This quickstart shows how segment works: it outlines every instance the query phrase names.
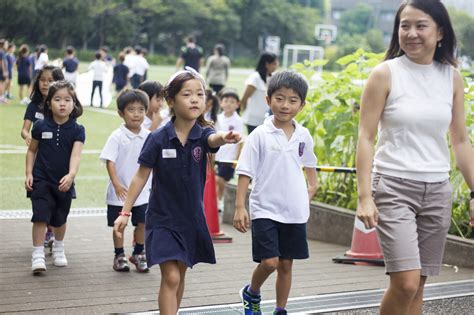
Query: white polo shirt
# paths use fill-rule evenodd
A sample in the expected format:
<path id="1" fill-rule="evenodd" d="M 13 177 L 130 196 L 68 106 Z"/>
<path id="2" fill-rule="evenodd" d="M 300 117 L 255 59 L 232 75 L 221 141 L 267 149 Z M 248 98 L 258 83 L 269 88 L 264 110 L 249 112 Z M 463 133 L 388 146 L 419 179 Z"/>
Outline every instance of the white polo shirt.
<path id="1" fill-rule="evenodd" d="M 245 82 L 245 85 L 251 85 L 256 89 L 248 99 L 246 108 L 242 114 L 242 119 L 246 125 L 257 126 L 262 124 L 265 118 L 267 112 L 269 108 L 266 99 L 267 86 L 265 82 L 261 78 L 259 73 L 255 71 L 255 72 L 250 75 Z"/>
<path id="2" fill-rule="evenodd" d="M 222 111 L 217 117 L 216 130 L 226 132 L 230 131 L 234 131 L 238 133 L 243 137 L 244 131 L 244 125 L 242 120 L 240 116 L 234 111 L 231 117 L 227 117 Z M 232 161 L 238 158 L 238 148 L 240 144 L 226 144 L 221 146 L 218 152 L 216 153 L 215 158 L 216 161 Z"/>
<path id="3" fill-rule="evenodd" d="M 115 163 L 117 175 L 122 185 L 128 188 L 130 185 L 132 179 L 139 167 L 138 160 L 141 150 L 146 139 L 150 132 L 150 131 L 142 127 L 139 134 L 135 134 L 122 125 L 120 128 L 115 130 L 109 137 L 101 153 L 100 158 L 105 164 L 107 160 Z M 107 201 L 107 205 L 122 206 L 124 202 L 117 197 L 116 193 L 111 181 L 109 180 L 106 199 Z M 138 206 L 149 203 L 148 202 L 151 186 L 151 174 L 142 191 L 133 206 Z"/>
<path id="4" fill-rule="evenodd" d="M 236 174 L 252 177 L 252 189 L 249 200 L 250 206 L 250 220 L 265 218 L 284 223 L 295 224 L 306 223 L 309 216 L 309 204 L 306 180 L 302 167 L 316 168 L 317 159 L 313 150 L 313 139 L 307 129 L 294 121 L 295 130 L 289 141 L 282 129 L 276 128 L 273 123 L 273 115 L 265 119 L 264 124 L 256 128 L 248 137 L 244 146 L 237 165 Z"/>

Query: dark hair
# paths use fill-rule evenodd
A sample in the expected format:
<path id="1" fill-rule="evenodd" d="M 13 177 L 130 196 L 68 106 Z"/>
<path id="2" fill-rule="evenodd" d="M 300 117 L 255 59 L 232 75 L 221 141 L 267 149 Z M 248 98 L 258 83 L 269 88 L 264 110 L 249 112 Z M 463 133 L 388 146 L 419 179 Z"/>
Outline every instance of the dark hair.
<path id="1" fill-rule="evenodd" d="M 398 38 L 399 34 L 400 18 L 402 12 L 408 5 L 422 11 L 430 16 L 441 30 L 443 34 L 443 37 L 440 42 L 441 47 L 436 47 L 435 53 L 433 59 L 441 63 L 450 64 L 455 67 L 456 67 L 458 63 L 454 55 L 454 51 L 456 47 L 456 38 L 450 19 L 449 15 L 445 7 L 440 0 L 405 0 L 400 6 L 396 14 L 392 36 L 389 48 L 386 53 L 385 60 L 387 60 L 404 55 L 405 53 L 400 47 Z"/>
<path id="2" fill-rule="evenodd" d="M 97 51 L 95 54 L 95 59 L 97 60 L 102 59 L 102 55 L 100 51 Z"/>
<path id="3" fill-rule="evenodd" d="M 195 42 L 195 38 L 192 36 L 188 36 L 186 39 L 187 42 L 190 43 L 194 43 Z"/>
<path id="4" fill-rule="evenodd" d="M 15 44 L 13 42 L 9 42 L 7 49 L 9 50 L 10 48 L 15 47 Z"/>
<path id="5" fill-rule="evenodd" d="M 26 58 L 28 57 L 29 49 L 28 45 L 24 44 L 23 43 L 20 47 L 19 52 L 19 57 L 22 58 Z"/>
<path id="6" fill-rule="evenodd" d="M 103 52 L 108 53 L 109 48 L 107 47 L 109 46 L 101 46 L 100 50 L 105 51 Z"/>
<path id="7" fill-rule="evenodd" d="M 164 96 L 168 104 L 175 99 L 176 96 L 182 88 L 185 82 L 191 80 L 196 80 L 200 81 L 203 87 L 203 91 L 206 85 L 205 81 L 200 74 L 193 69 L 186 67 L 190 70 L 184 70 L 180 71 L 173 75 L 164 88 Z M 204 127 L 209 126 L 213 124 L 205 120 L 202 113 L 197 119 L 198 124 Z M 170 115 L 173 116 L 175 115 L 173 108 L 170 108 Z"/>
<path id="8" fill-rule="evenodd" d="M 75 50 L 73 46 L 67 46 L 66 48 L 66 52 L 68 55 L 72 55 L 73 54 Z"/>
<path id="9" fill-rule="evenodd" d="M 163 97 L 163 87 L 159 82 L 150 80 L 147 80 L 143 82 L 138 86 L 138 89 L 144 92 L 148 95 L 150 101 L 155 95 L 158 97 Z"/>
<path id="10" fill-rule="evenodd" d="M 213 101 L 212 102 L 212 105 L 210 111 L 210 116 L 213 123 L 216 123 L 217 121 L 217 116 L 219 109 L 220 106 L 218 97 L 215 95 L 214 94 L 212 90 L 207 89 L 205 90 L 206 98 L 206 105 L 209 100 Z"/>
<path id="11" fill-rule="evenodd" d="M 224 54 L 224 45 L 222 44 L 217 44 L 214 47 L 214 49 L 217 53 L 220 57 L 221 56 Z"/>
<path id="12" fill-rule="evenodd" d="M 53 83 L 49 88 L 47 96 L 44 103 L 47 106 L 44 106 L 44 113 L 45 117 L 52 117 L 53 115 L 50 105 L 52 99 L 56 93 L 58 91 L 62 89 L 67 89 L 69 93 L 73 99 L 74 107 L 69 117 L 72 119 L 75 119 L 81 116 L 83 112 L 83 109 L 81 104 L 77 97 L 74 87 L 71 83 L 65 80 L 61 80 Z"/>
<path id="13" fill-rule="evenodd" d="M 43 68 L 38 71 L 34 79 L 32 90 L 30 97 L 31 101 L 34 102 L 42 104 L 43 102 L 44 97 L 41 93 L 39 86 L 39 82 L 42 75 L 45 71 L 51 71 L 52 73 L 53 80 L 56 81 L 64 80 L 64 76 L 62 71 L 60 68 L 50 65 L 45 65 Z"/>
<path id="14" fill-rule="evenodd" d="M 125 89 L 118 95 L 117 100 L 117 107 L 120 112 L 124 112 L 124 111 L 129 104 L 134 103 L 139 103 L 143 105 L 144 105 L 146 111 L 148 109 L 149 101 L 148 95 L 144 92 L 142 90 L 136 89 Z"/>
<path id="15" fill-rule="evenodd" d="M 256 67 L 256 71 L 257 71 L 264 82 L 266 82 L 267 76 L 267 72 L 266 65 L 274 62 L 277 58 L 278 57 L 274 54 L 269 52 L 263 52 L 260 56 L 259 60 Z"/>
<path id="16" fill-rule="evenodd" d="M 124 52 L 120 52 L 118 56 L 119 61 L 124 62 L 125 58 L 125 54 Z"/>
<path id="17" fill-rule="evenodd" d="M 302 75 L 292 71 L 285 70 L 277 73 L 273 75 L 269 82 L 268 87 L 267 94 L 269 98 L 278 90 L 282 88 L 292 89 L 293 91 L 297 93 L 303 103 L 305 101 L 308 89 L 308 85 L 305 79 Z"/>
<path id="18" fill-rule="evenodd" d="M 37 56 L 39 59 L 40 54 L 46 51 L 47 50 L 47 46 L 43 44 L 38 47 Z"/>
<path id="19" fill-rule="evenodd" d="M 138 45 L 134 47 L 135 52 L 137 55 L 141 54 L 142 50 L 142 47 Z"/>
<path id="20" fill-rule="evenodd" d="M 236 90 L 228 88 L 220 91 L 218 95 L 221 101 L 222 100 L 225 98 L 232 98 L 236 99 L 237 102 L 240 102 L 239 96 Z"/>

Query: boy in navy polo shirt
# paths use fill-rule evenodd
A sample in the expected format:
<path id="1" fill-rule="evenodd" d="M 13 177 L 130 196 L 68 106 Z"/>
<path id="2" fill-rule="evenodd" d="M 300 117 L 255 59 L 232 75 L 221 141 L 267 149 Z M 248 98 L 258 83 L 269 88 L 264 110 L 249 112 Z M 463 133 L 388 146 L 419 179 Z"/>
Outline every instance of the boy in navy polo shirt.
<path id="1" fill-rule="evenodd" d="M 121 91 L 125 88 L 128 82 L 128 79 L 129 69 L 124 63 L 125 58 L 125 54 L 122 52 L 118 55 L 119 63 L 113 67 L 113 83 L 115 83 L 116 88 L 116 92 L 120 92 Z"/>
<path id="2" fill-rule="evenodd" d="M 255 129 L 248 137 L 238 162 L 236 172 L 239 176 L 237 189 L 234 227 L 241 232 L 246 232 L 249 227 L 249 218 L 245 206 L 245 200 L 250 180 L 252 180 L 252 189 L 249 200 L 252 237 L 252 246 L 253 260 L 259 264 L 253 272 L 251 283 L 243 288 L 240 293 L 246 315 L 260 314 L 260 288 L 269 276 L 276 270 L 277 274 L 276 288 L 277 294 L 275 314 L 287 314 L 285 309 L 291 285 L 291 278 L 293 259 L 308 259 L 308 247 L 306 239 L 306 223 L 309 216 L 309 203 L 317 190 L 316 164 L 317 160 L 313 150 L 313 140 L 308 130 L 293 119 L 303 108 L 308 87 L 304 77 L 292 71 L 284 71 L 273 75 L 269 83 L 267 101 L 273 113 L 263 124 Z M 306 174 L 305 178 L 302 167 Z"/>
<path id="3" fill-rule="evenodd" d="M 141 150 L 146 139 L 150 132 L 142 126 L 149 103 L 147 94 L 139 90 L 125 90 L 117 97 L 117 106 L 119 115 L 123 118 L 125 123 L 111 134 L 106 143 L 101 154 L 100 159 L 105 162 L 110 179 L 107 191 L 107 214 L 108 226 L 113 227 L 114 223 L 122 209 L 131 181 L 139 166 L 137 162 Z M 135 243 L 133 253 L 128 260 L 136 266 L 138 272 L 149 272 L 144 251 L 145 213 L 147 208 L 151 185 L 151 178 L 149 178 L 144 188 L 133 205 L 132 212 L 132 223 L 135 227 L 134 234 Z M 113 262 L 113 269 L 117 271 L 130 271 L 124 251 L 124 239 L 113 232 L 113 239 L 115 251 L 115 256 Z M 122 236 L 125 231 L 121 230 Z"/>
<path id="4" fill-rule="evenodd" d="M 60 267 L 68 265 L 64 250 L 64 239 L 67 218 L 70 209 L 72 198 L 75 198 L 74 180 L 79 167 L 80 157 L 85 139 L 85 132 L 84 127 L 76 122 L 76 118 L 82 114 L 82 107 L 75 94 L 73 86 L 68 81 L 59 81 L 51 84 L 46 98 L 44 111 L 45 119 L 36 121 L 32 130 L 32 137 L 26 156 L 26 175 L 25 186 L 32 203 L 33 240 L 32 269 L 33 273 L 37 274 L 46 270 L 44 247 L 44 232 L 48 223 L 54 227 L 55 238 L 52 250 L 54 265 Z"/>
<path id="5" fill-rule="evenodd" d="M 79 63 L 79 61 L 75 56 L 75 51 L 74 47 L 70 46 L 66 46 L 66 55 L 63 61 L 64 74 L 65 80 L 71 82 L 75 87 L 76 83 L 77 75 L 77 71 Z"/>

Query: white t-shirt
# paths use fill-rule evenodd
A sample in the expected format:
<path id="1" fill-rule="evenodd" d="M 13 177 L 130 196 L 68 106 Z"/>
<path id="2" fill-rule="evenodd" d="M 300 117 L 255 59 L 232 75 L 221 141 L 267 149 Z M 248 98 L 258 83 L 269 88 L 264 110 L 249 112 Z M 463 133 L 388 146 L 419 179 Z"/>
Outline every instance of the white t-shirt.
<path id="1" fill-rule="evenodd" d="M 257 126 L 262 124 L 265 119 L 266 114 L 269 108 L 266 99 L 266 93 L 267 87 L 265 82 L 261 78 L 259 73 L 255 71 L 255 72 L 250 75 L 245 82 L 245 85 L 250 85 L 256 88 L 253 94 L 248 98 L 245 110 L 242 115 L 242 119 L 246 125 Z"/>
<path id="2" fill-rule="evenodd" d="M 235 112 L 228 118 L 222 111 L 217 117 L 216 130 L 226 132 L 230 131 L 234 131 L 242 135 L 244 134 L 244 125 L 242 120 L 240 116 Z M 238 148 L 240 144 L 226 144 L 221 146 L 218 152 L 216 153 L 215 158 L 216 161 L 232 161 L 238 158 Z"/>
<path id="3" fill-rule="evenodd" d="M 103 81 L 106 73 L 107 73 L 107 66 L 105 62 L 101 60 L 94 60 L 89 66 L 89 71 L 93 70 L 93 81 Z"/>
<path id="4" fill-rule="evenodd" d="M 379 137 L 376 152 L 374 158 L 374 171 L 380 173 L 397 177 L 426 182 L 439 182 L 449 178 L 450 162 L 450 155 L 446 137 L 452 118 L 453 94 L 453 69 L 451 65 L 442 64 L 435 61 L 429 65 L 423 65 L 412 62 L 407 56 L 403 56 L 387 61 L 391 74 L 391 90 L 379 123 Z"/>
<path id="5" fill-rule="evenodd" d="M 115 130 L 109 137 L 101 153 L 100 158 L 105 164 L 107 160 L 115 163 L 117 175 L 122 185 L 129 188 L 132 179 L 139 167 L 138 160 L 142 147 L 150 131 L 144 128 L 142 128 L 139 134 L 135 134 L 122 125 L 120 128 Z M 133 206 L 139 206 L 148 203 L 150 193 L 152 176 L 151 174 L 148 180 Z M 117 196 L 111 181 L 109 180 L 106 199 L 107 199 L 107 205 L 119 206 L 123 206 L 124 201 L 120 200 Z"/>
<path id="6" fill-rule="evenodd" d="M 41 53 L 37 60 L 35 64 L 34 70 L 39 70 L 43 68 L 44 66 L 48 64 L 49 60 L 48 55 L 44 52 L 42 53 Z"/>
<path id="7" fill-rule="evenodd" d="M 141 55 L 137 55 L 135 58 L 135 74 L 137 74 L 141 76 L 144 76 L 149 67 L 149 64 L 145 58 Z"/>
<path id="8" fill-rule="evenodd" d="M 136 73 L 136 69 L 137 55 L 131 53 L 126 55 L 124 61 L 124 65 L 128 67 L 129 71 L 128 73 L 128 77 L 130 78 Z"/>
<path id="9" fill-rule="evenodd" d="M 253 181 L 249 200 L 251 220 L 266 218 L 283 223 L 294 224 L 306 223 L 309 216 L 309 203 L 307 185 L 302 167 L 316 168 L 317 159 L 313 150 L 313 140 L 308 130 L 293 120 L 295 130 L 289 141 L 283 130 L 275 127 L 273 123 L 273 115 L 266 118 L 263 125 L 259 126 L 248 136 L 237 164 L 236 174 L 250 176 Z"/>

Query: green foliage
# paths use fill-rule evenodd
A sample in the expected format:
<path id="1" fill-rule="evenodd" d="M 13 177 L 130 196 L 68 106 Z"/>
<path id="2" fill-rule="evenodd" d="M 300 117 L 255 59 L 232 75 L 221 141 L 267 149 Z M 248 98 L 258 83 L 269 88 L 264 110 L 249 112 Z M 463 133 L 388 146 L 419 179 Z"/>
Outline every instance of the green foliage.
<path id="1" fill-rule="evenodd" d="M 297 64 L 292 67 L 307 77 L 312 84 L 306 100 L 306 104 L 303 110 L 298 114 L 297 118 L 304 126 L 308 128 L 314 139 L 314 150 L 318 158 L 318 165 L 355 167 L 355 155 L 358 132 L 359 112 L 359 103 L 364 83 L 372 69 L 383 60 L 384 53 L 377 54 L 367 52 L 363 49 L 359 49 L 355 52 L 338 59 L 337 63 L 343 67 L 342 71 L 337 73 L 325 72 L 319 74 L 314 71 L 317 64 L 306 61 L 302 64 Z M 320 173 L 320 189 L 316 197 L 318 201 L 350 209 L 355 209 L 357 205 L 357 196 L 356 177 L 352 174 Z M 471 233 L 468 223 L 469 213 L 469 202 L 468 189 L 458 169 L 453 169 L 451 173 L 451 180 L 454 188 L 453 217 L 450 233 L 466 237 Z M 472 143 L 474 139 L 474 85 L 466 94 L 466 110 L 467 124 L 470 128 L 469 135 Z M 472 79 L 465 74 L 466 83 Z M 452 166 L 456 165 L 453 159 Z"/>
<path id="2" fill-rule="evenodd" d="M 372 19 L 373 11 L 373 7 L 367 4 L 358 4 L 354 9 L 345 11 L 342 15 L 340 19 L 339 29 L 341 33 L 350 34 L 350 35 L 359 34 L 364 34 L 371 28 L 373 23 Z"/>
<path id="3" fill-rule="evenodd" d="M 473 42 L 474 34 L 474 17 L 470 16 L 467 12 L 457 10 L 453 8 L 449 8 L 449 12 L 453 26 L 458 42 L 458 44 L 461 49 L 461 54 L 468 56 L 472 59 L 474 59 L 474 40 Z"/>

